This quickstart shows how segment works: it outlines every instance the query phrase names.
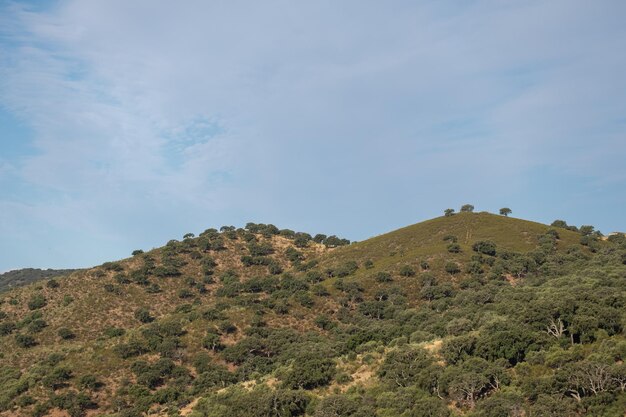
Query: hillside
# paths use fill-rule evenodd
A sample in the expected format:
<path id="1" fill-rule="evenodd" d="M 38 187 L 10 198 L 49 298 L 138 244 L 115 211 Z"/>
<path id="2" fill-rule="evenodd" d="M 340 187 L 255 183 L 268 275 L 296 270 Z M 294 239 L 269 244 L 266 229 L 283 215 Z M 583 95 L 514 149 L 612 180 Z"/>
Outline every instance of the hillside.
<path id="1" fill-rule="evenodd" d="M 626 244 L 620 236 L 605 241 L 588 229 L 578 231 L 485 213 L 460 213 L 423 222 L 358 243 L 321 235 L 312 236 L 266 225 L 247 224 L 245 228 L 224 227 L 170 241 L 163 247 L 69 275 L 35 283 L 0 294 L 0 415 L 86 415 L 133 416 L 148 415 L 235 416 L 565 416 L 588 415 L 623 416 L 626 409 L 626 335 Z"/>
<path id="2" fill-rule="evenodd" d="M 75 271 L 74 269 L 57 270 L 51 269 L 23 268 L 25 269 L 13 270 L 0 274 L 0 292 L 13 288 L 26 285 L 30 283 L 45 279 L 47 279 L 69 274 Z"/>

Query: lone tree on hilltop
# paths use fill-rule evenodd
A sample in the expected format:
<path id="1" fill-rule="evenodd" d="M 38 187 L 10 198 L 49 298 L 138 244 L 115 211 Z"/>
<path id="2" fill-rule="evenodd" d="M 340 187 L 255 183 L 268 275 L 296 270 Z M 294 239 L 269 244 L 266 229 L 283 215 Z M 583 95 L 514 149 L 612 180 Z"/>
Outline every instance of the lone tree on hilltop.
<path id="1" fill-rule="evenodd" d="M 455 211 L 454 209 L 449 208 L 444 210 L 444 214 L 446 217 L 450 217 L 450 216 L 454 215 Z"/>
<path id="2" fill-rule="evenodd" d="M 462 212 L 473 212 L 474 210 L 474 206 L 470 204 L 466 204 L 462 206 L 460 210 Z"/>
<path id="3" fill-rule="evenodd" d="M 506 207 L 499 209 L 499 214 L 501 215 L 505 215 L 503 216 L 508 217 L 508 215 L 512 213 L 512 210 L 510 208 Z"/>

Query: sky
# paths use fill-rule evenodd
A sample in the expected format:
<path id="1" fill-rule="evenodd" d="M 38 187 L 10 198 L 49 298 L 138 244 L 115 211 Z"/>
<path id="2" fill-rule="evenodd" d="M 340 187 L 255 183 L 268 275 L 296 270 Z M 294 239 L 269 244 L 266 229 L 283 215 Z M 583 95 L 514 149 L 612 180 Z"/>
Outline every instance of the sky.
<path id="1" fill-rule="evenodd" d="M 59 268 L 86 267 L 129 256 L 131 250 L 158 247 L 170 240 L 213 227 L 259 222 L 311 233 L 327 233 L 357 241 L 443 214 L 443 210 L 471 202 L 479 212 L 511 207 L 514 216 L 546 223 L 561 218 L 574 225 L 589 224 L 606 233 L 626 230 L 626 2 L 621 0 L 483 1 L 416 1 L 323 0 L 307 2 L 281 1 L 206 1 L 114 0 L 0 1 L 0 272 L 23 267 Z"/>

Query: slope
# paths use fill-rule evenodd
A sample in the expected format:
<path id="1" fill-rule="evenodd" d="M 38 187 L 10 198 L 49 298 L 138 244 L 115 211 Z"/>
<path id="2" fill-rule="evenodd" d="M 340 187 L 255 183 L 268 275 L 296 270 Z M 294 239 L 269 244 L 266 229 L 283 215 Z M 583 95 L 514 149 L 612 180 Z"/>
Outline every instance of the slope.
<path id="1" fill-rule="evenodd" d="M 7 415 L 43 415 L 61 410 L 75 416 L 105 412 L 121 416 L 179 414 L 179 409 L 200 416 L 245 415 L 324 415 L 337 402 L 367 415 L 398 415 L 408 410 L 431 409 L 442 415 L 472 413 L 502 395 L 500 385 L 517 391 L 516 405 L 534 410 L 538 392 L 526 392 L 525 382 L 513 379 L 527 363 L 526 356 L 561 349 L 560 354 L 585 358 L 603 340 L 612 339 L 611 355 L 619 360 L 623 326 L 624 284 L 623 243 L 584 239 L 572 231 L 485 213 L 466 213 L 430 220 L 351 245 L 340 239 L 277 230 L 274 226 L 249 224 L 241 229 L 226 227 L 168 242 L 166 246 L 65 277 L 34 284 L 1 294 L 0 408 Z M 561 369 L 542 362 L 535 371 L 543 378 L 562 378 Z M 572 386 L 554 388 L 560 393 L 560 409 L 572 405 Z M 472 392 L 458 385 L 476 373 L 479 381 L 489 381 Z M 399 399 L 413 388 L 425 404 L 403 404 Z M 409 379 L 397 379 L 408 371 L 398 367 L 414 354 Z M 545 331 L 553 323 L 558 338 Z M 364 400 L 374 409 L 356 407 Z M 624 400 L 618 395 L 606 404 Z M 380 399 L 398 397 L 387 404 Z M 419 373 L 428 368 L 429 377 Z"/>

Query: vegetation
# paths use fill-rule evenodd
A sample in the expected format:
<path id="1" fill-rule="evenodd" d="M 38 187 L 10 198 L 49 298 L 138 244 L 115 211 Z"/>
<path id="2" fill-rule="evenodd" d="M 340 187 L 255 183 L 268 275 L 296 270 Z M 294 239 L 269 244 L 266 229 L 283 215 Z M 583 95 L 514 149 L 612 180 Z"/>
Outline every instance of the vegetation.
<path id="1" fill-rule="evenodd" d="M 549 226 L 486 213 L 474 213 L 472 207 L 354 244 L 335 236 L 306 234 L 263 224 L 249 223 L 243 228 L 225 226 L 168 242 L 166 246 L 49 281 L 11 289 L 0 296 L 0 416 L 42 416 L 54 412 L 72 416 L 97 415 L 124 417 L 148 415 L 227 416 L 391 417 L 438 416 L 490 417 L 495 416 L 622 416 L 626 405 L 626 238 L 613 235 L 606 239 L 590 225 L 575 227 L 559 220 Z"/>
<path id="2" fill-rule="evenodd" d="M 12 288 L 18 287 L 42 280 L 71 274 L 77 270 L 68 269 L 64 270 L 60 270 L 46 269 L 46 270 L 31 268 L 27 268 L 23 269 L 15 270 L 0 274 L 0 293 L 8 290 Z"/>

